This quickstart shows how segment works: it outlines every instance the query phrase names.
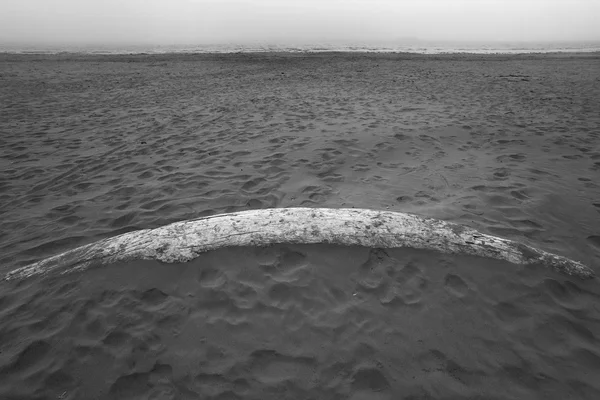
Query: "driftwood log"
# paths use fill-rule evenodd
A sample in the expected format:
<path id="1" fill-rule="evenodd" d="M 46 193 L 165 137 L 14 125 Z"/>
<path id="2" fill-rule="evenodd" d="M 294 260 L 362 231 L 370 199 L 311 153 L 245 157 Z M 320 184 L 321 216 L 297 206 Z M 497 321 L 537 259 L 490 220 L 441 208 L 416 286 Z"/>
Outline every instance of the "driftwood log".
<path id="1" fill-rule="evenodd" d="M 53 273 L 63 274 L 76 271 L 81 271 L 93 266 L 137 259 L 157 260 L 168 263 L 191 261 L 201 253 L 219 248 L 235 246 L 263 246 L 273 244 L 306 244 L 323 243 L 384 248 L 411 248 L 433 250 L 448 254 L 480 256 L 503 260 L 516 264 L 541 264 L 566 274 L 586 279 L 594 276 L 593 271 L 581 263 L 531 247 L 521 243 L 480 233 L 473 229 L 439 220 L 403 213 L 358 209 L 280 208 L 274 209 L 252 210 L 212 216 L 179 222 L 154 229 L 134 231 L 86 245 L 54 256 L 34 264 L 11 271 L 5 275 L 4 280 L 20 279 Z"/>

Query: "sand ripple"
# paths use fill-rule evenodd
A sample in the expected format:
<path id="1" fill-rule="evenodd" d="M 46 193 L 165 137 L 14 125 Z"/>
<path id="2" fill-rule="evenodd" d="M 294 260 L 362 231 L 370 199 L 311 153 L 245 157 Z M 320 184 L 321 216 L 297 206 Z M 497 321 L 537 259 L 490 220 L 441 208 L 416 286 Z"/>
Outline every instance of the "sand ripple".
<path id="1" fill-rule="evenodd" d="M 600 311 L 594 306 L 600 299 L 600 291 L 594 282 L 572 281 L 541 267 L 522 267 L 474 257 L 449 257 L 424 251 L 353 248 L 325 245 L 278 245 L 265 248 L 233 248 L 209 252 L 190 263 L 170 265 L 144 261 L 109 266 L 105 269 L 17 284 L 3 284 L 0 300 L 0 398 L 130 399 L 135 398 L 236 398 L 253 399 L 314 398 L 391 399 L 401 396 L 413 398 L 479 397 L 503 399 L 522 398 L 598 398 L 599 394 L 600 353 L 597 346 L 600 335 Z"/>
<path id="2" fill-rule="evenodd" d="M 397 210 L 446 219 L 595 265 L 600 261 L 600 123 L 597 55 L 444 56 L 376 55 L 245 55 L 84 56 L 0 56 L 0 267 L 3 272 L 108 236 L 216 213 L 269 207 L 316 206 Z M 598 291 L 593 282 L 572 282 L 549 271 L 532 271 L 494 261 L 392 251 L 274 246 L 263 251 L 247 249 L 215 251 L 187 265 L 133 264 L 0 288 L 0 397 L 9 399 L 230 398 L 499 398 L 600 398 Z"/>
<path id="3" fill-rule="evenodd" d="M 293 206 L 352 207 L 405 211 L 464 223 L 482 231 L 514 239 L 593 265 L 599 261 L 600 187 L 597 183 L 600 160 L 597 69 L 597 55 L 446 56 L 374 55 L 243 55 L 71 56 L 1 55 L 0 80 L 0 265 L 3 270 L 21 266 L 98 239 L 141 228 L 150 228 L 199 216 L 250 209 Z"/>

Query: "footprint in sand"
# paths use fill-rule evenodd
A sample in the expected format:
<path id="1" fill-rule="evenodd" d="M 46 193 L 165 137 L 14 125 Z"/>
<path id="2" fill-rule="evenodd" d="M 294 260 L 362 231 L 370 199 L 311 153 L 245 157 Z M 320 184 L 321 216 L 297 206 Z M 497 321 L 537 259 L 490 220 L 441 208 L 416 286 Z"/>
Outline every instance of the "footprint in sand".
<path id="1" fill-rule="evenodd" d="M 110 388 L 109 392 L 110 398 L 115 399 L 140 398 L 157 398 L 162 396 L 155 397 L 156 394 L 166 393 L 172 390 L 170 383 L 172 379 L 173 369 L 170 364 L 164 364 L 156 363 L 149 372 L 136 372 L 129 374 L 122 375 L 116 379 Z"/>
<path id="2" fill-rule="evenodd" d="M 514 161 L 521 162 L 525 160 L 527 158 L 526 154 L 520 153 L 516 153 L 518 154 L 502 155 L 497 157 L 496 160 L 499 162 L 506 162 L 506 161 L 510 162 Z"/>
<path id="3" fill-rule="evenodd" d="M 293 272 L 297 269 L 306 267 L 308 263 L 306 254 L 296 251 L 290 249 L 284 248 L 280 255 L 280 265 L 279 270 L 282 272 Z"/>
<path id="4" fill-rule="evenodd" d="M 457 275 L 453 274 L 448 274 L 445 278 L 445 282 L 444 286 L 448 292 L 456 297 L 461 298 L 465 297 L 468 292 L 469 288 L 466 282 L 461 278 Z"/>
<path id="5" fill-rule="evenodd" d="M 294 356 L 281 354 L 276 351 L 263 349 L 254 351 L 250 356 L 248 369 L 250 370 L 255 380 L 268 386 L 291 385 L 298 383 L 311 376 L 316 363 L 315 359 L 311 357 Z"/>
<path id="6" fill-rule="evenodd" d="M 593 236 L 588 236 L 587 239 L 592 245 L 598 249 L 600 249 L 600 236 L 592 235 Z"/>
<path id="7" fill-rule="evenodd" d="M 436 203 L 440 201 L 437 197 L 434 196 L 434 193 L 424 191 L 420 191 L 416 193 L 415 192 L 415 197 L 421 200 L 417 200 L 417 204 L 422 205 L 426 204 L 430 202 Z"/>
<path id="8" fill-rule="evenodd" d="M 391 399 L 391 389 L 390 384 L 383 373 L 379 369 L 366 367 L 362 367 L 355 371 L 352 377 L 352 382 L 351 384 L 353 393 L 350 399 L 355 400 L 376 400 Z"/>
<path id="9" fill-rule="evenodd" d="M 497 319 L 503 323 L 502 326 L 509 328 L 511 325 L 527 318 L 530 316 L 524 309 L 522 309 L 518 303 L 504 302 L 498 302 L 494 307 L 494 313 Z"/>
<path id="10" fill-rule="evenodd" d="M 199 269 L 197 279 L 200 285 L 201 286 L 207 288 L 218 288 L 223 286 L 227 281 L 227 276 L 221 271 L 215 268 L 210 267 Z"/>
<path id="11" fill-rule="evenodd" d="M 506 168 L 498 168 L 494 170 L 493 176 L 493 180 L 506 180 L 511 174 L 510 170 Z"/>
<path id="12" fill-rule="evenodd" d="M 254 189 L 257 186 L 266 181 L 264 178 L 255 178 L 255 179 L 248 181 L 242 186 L 242 189 L 247 191 L 250 190 Z"/>
<path id="13" fill-rule="evenodd" d="M 585 305 L 585 301 L 582 290 L 575 284 L 569 281 L 562 282 L 549 278 L 544 280 L 543 285 L 548 291 L 555 302 L 568 309 L 579 309 Z"/>
<path id="14" fill-rule="evenodd" d="M 387 282 L 386 269 L 394 264 L 385 250 L 379 249 L 372 249 L 369 253 L 369 257 L 361 266 L 356 278 L 357 283 L 361 290 L 377 293 L 385 292 L 388 286 Z"/>
<path id="15" fill-rule="evenodd" d="M 138 298 L 147 306 L 152 307 L 156 307 L 161 305 L 169 299 L 169 295 L 160 290 L 156 288 L 152 288 L 138 294 Z"/>
<path id="16" fill-rule="evenodd" d="M 394 285 L 382 286 L 385 290 L 380 296 L 380 302 L 385 305 L 397 305 L 420 306 L 425 295 L 429 287 L 429 279 L 419 267 L 410 262 L 396 273 L 393 269 L 394 281 Z"/>
<path id="17" fill-rule="evenodd" d="M 399 203 L 407 203 L 412 201 L 413 199 L 413 198 L 409 196 L 404 195 L 396 198 L 396 201 Z"/>
<path id="18" fill-rule="evenodd" d="M 50 357 L 47 356 L 51 353 L 52 346 L 46 341 L 42 340 L 38 340 L 31 343 L 23 349 L 13 363 L 9 366 L 3 368 L 3 372 L 8 373 L 14 373 L 42 367 L 41 364 L 45 364 L 51 361 Z"/>

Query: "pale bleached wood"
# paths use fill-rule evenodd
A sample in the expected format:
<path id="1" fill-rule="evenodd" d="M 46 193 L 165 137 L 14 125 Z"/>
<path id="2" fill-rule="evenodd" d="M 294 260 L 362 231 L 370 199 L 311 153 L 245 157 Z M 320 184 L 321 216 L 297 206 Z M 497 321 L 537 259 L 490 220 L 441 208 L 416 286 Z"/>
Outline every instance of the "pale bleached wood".
<path id="1" fill-rule="evenodd" d="M 591 278 L 595 275 L 591 269 L 578 262 L 531 247 L 521 243 L 480 233 L 473 229 L 439 220 L 404 213 L 357 209 L 291 208 L 252 210 L 218 215 L 175 223 L 154 229 L 131 232 L 83 246 L 7 273 L 4 279 L 8 280 L 25 278 L 52 273 L 62 274 L 84 270 L 92 266 L 137 259 L 157 260 L 168 263 L 190 261 L 205 251 L 234 246 L 263 246 L 271 244 L 301 244 L 324 243 L 384 248 L 399 248 L 406 247 L 438 251 L 446 254 L 469 255 L 494 258 L 517 264 L 543 264 L 560 272 L 582 278 Z"/>

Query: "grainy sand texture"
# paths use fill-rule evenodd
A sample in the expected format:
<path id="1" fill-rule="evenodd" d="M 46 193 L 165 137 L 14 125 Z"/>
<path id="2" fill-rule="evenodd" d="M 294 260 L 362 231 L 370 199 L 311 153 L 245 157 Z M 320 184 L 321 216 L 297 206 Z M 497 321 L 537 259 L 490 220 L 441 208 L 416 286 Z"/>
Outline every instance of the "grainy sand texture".
<path id="1" fill-rule="evenodd" d="M 264 54 L 204 55 L 0 55 L 0 273 L 88 243 L 125 232 L 218 213 L 270 207 L 350 207 L 409 212 L 455 222 L 577 260 L 600 272 L 600 54 L 499 55 L 321 54 Z M 527 268 L 475 257 L 452 257 L 426 251 L 347 248 L 329 245 L 277 246 L 266 248 L 233 248 L 206 253 L 192 263 L 168 265 L 142 260 L 71 275 L 0 284 L 0 398 L 15 399 L 303 399 L 492 398 L 497 399 L 600 398 L 600 291 L 597 280 L 581 281 L 541 268 Z"/>

